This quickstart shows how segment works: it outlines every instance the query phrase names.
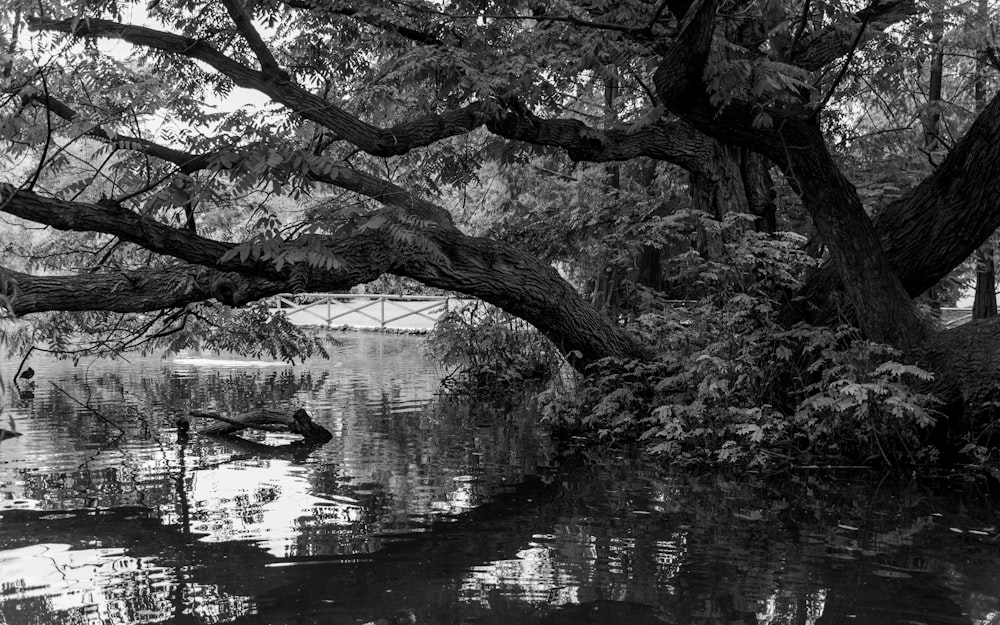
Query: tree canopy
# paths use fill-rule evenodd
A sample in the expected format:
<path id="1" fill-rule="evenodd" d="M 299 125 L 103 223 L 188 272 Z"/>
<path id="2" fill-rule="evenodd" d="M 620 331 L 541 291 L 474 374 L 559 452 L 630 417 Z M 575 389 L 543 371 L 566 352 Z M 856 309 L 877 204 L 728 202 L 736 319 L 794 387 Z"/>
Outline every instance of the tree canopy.
<path id="1" fill-rule="evenodd" d="M 280 292 L 341 291 L 389 274 L 478 297 L 532 323 L 579 367 L 606 357 L 648 359 L 655 350 L 622 322 L 630 317 L 618 302 L 625 274 L 632 289 L 662 298 L 700 296 L 719 271 L 674 272 L 668 289 L 664 261 L 694 255 L 735 271 L 720 228 L 757 233 L 763 254 L 807 253 L 823 261 L 814 271 L 767 274 L 758 258 L 737 271 L 781 282 L 783 324 L 845 317 L 873 341 L 915 351 L 942 339 L 914 300 L 960 266 L 1000 226 L 1000 99 L 991 96 L 1000 62 L 994 47 L 993 8 L 986 2 L 878 0 L 869 4 L 823 0 L 729 0 L 349 2 L 334 0 L 155 0 L 137 4 L 101 0 L 81 3 L 11 1 L 3 12 L 1 140 L 6 147 L 0 207 L 12 220 L 2 270 L 4 303 L 15 316 L 42 311 L 161 312 L 144 330 L 167 334 L 209 300 L 236 307 Z M 66 234 L 36 233 L 38 224 Z"/>

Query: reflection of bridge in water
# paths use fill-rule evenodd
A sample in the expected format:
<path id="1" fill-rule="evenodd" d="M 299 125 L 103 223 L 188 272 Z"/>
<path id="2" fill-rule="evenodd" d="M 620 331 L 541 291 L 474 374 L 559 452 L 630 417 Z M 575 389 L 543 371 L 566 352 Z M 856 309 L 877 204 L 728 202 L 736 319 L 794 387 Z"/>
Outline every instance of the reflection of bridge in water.
<path id="1" fill-rule="evenodd" d="M 450 296 L 426 296 L 410 295 L 305 293 L 301 294 L 284 294 L 273 297 L 269 302 L 271 309 L 283 311 L 292 323 L 299 325 L 409 331 L 429 331 L 437 320 L 450 308 L 474 301 Z"/>

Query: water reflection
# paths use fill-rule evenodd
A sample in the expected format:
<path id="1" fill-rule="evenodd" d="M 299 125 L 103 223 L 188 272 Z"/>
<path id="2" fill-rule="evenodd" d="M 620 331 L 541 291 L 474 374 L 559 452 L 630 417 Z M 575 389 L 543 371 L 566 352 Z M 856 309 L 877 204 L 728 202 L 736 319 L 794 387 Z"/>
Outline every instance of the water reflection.
<path id="1" fill-rule="evenodd" d="M 126 363 L 36 363 L 33 395 L 7 394 L 3 411 L 23 435 L 0 443 L 0 623 L 482 623 L 726 623 L 813 624 L 844 623 L 1000 623 L 1000 566 L 995 501 L 985 484 L 861 473 L 842 477 L 807 473 L 770 477 L 675 474 L 612 452 L 559 459 L 529 409 L 448 403 L 434 397 L 438 375 L 421 357 L 419 338 L 355 336 L 328 361 L 293 367 L 272 363 L 138 360 Z M 229 414 L 261 407 L 304 407 L 336 437 L 321 449 L 303 447 L 286 435 L 247 434 L 247 439 L 177 438 L 176 416 L 194 408 Z M 17 363 L 7 363 L 0 371 L 9 377 Z"/>

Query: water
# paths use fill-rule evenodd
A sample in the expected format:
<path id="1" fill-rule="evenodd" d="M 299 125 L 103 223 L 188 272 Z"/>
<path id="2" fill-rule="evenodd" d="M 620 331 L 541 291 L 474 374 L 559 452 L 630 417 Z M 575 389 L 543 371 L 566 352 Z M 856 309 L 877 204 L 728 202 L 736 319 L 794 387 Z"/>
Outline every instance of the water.
<path id="1" fill-rule="evenodd" d="M 299 365 L 190 358 L 72 363 L 35 360 L 34 392 L 9 384 L 18 363 L 0 363 L 6 387 L 0 425 L 24 435 L 0 442 L 0 624 L 81 623 L 455 624 L 830 623 L 1000 623 L 1000 564 L 995 493 L 983 482 L 865 473 L 792 472 L 768 477 L 673 472 L 614 452 L 591 452 L 589 459 L 561 457 L 528 410 L 453 403 L 435 398 L 440 373 L 421 357 L 419 337 L 350 335 L 329 360 Z M 260 407 L 287 409 L 301 406 L 336 436 L 319 450 L 304 448 L 287 435 L 248 435 L 245 442 L 228 442 L 196 435 L 178 442 L 174 419 L 192 409 L 232 414 Z"/>

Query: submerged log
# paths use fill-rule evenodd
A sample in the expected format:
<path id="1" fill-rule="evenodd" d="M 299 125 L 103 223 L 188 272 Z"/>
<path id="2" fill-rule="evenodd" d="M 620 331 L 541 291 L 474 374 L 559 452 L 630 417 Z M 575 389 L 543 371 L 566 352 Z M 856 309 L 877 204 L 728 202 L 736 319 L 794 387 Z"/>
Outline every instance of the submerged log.
<path id="1" fill-rule="evenodd" d="M 264 409 L 258 411 L 243 413 L 232 418 L 222 416 L 216 413 L 200 411 L 191 411 L 192 417 L 201 417 L 214 419 L 223 422 L 200 430 L 201 434 L 217 436 L 230 435 L 248 428 L 273 432 L 288 432 L 301 435 L 308 442 L 322 444 L 331 440 L 333 436 L 331 432 L 322 426 L 315 423 L 304 409 L 300 408 L 290 415 L 280 411 Z"/>

